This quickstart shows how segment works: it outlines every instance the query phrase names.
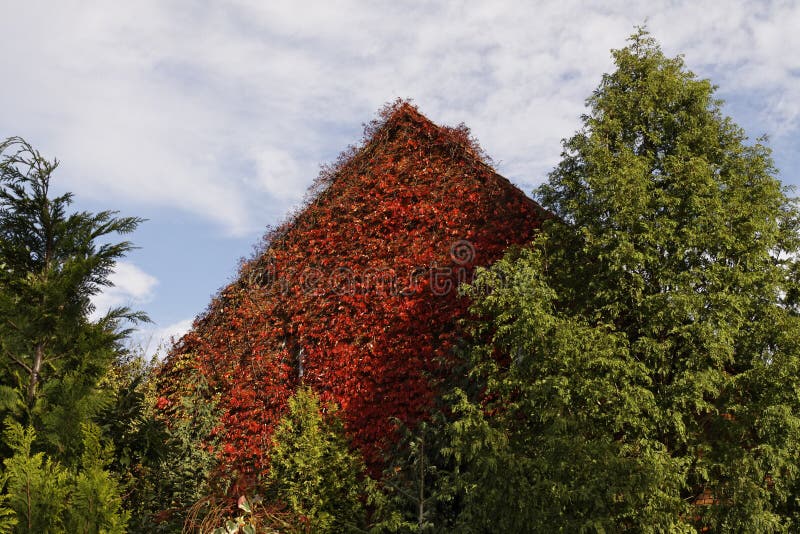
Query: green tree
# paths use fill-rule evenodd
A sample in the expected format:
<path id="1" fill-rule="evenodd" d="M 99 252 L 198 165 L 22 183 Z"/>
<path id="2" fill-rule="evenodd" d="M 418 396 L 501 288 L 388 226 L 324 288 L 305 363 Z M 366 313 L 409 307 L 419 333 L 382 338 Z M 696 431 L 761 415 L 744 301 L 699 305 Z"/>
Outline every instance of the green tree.
<path id="1" fill-rule="evenodd" d="M 129 514 L 121 509 L 122 503 L 117 482 L 105 468 L 113 452 L 111 445 L 102 443 L 99 427 L 90 423 L 83 426 L 84 450 L 79 467 L 71 470 L 65 468 L 42 453 L 35 453 L 32 448 L 36 438 L 34 430 L 9 420 L 4 438 L 16 453 L 5 461 L 5 493 L 10 507 L 15 514 L 16 524 L 15 532 L 26 533 L 34 532 L 53 533 L 111 534 L 124 532 Z"/>
<path id="2" fill-rule="evenodd" d="M 466 506 L 465 512 L 489 522 L 487 503 L 524 518 L 523 501 L 530 497 L 542 519 L 530 518 L 529 531 L 544 531 L 569 524 L 567 530 L 698 531 L 706 526 L 716 532 L 778 532 L 793 528 L 784 504 L 791 494 L 798 467 L 800 332 L 797 304 L 798 217 L 795 204 L 780 183 L 764 140 L 749 144 L 744 132 L 723 114 L 712 85 L 687 70 L 681 57 L 667 58 L 646 31 L 640 29 L 625 48 L 613 52 L 616 66 L 588 100 L 582 129 L 564 143 L 563 159 L 536 194 L 552 215 L 532 251 L 511 256 L 481 276 L 469 292 L 476 299 L 475 311 L 487 321 L 474 354 L 474 375 L 480 378 L 482 405 L 473 396 L 456 403 L 457 420 L 450 428 L 453 453 L 465 459 L 465 483 L 483 505 Z"/>
<path id="3" fill-rule="evenodd" d="M 366 520 L 362 499 L 365 494 L 364 469 L 359 457 L 349 449 L 341 420 L 337 417 L 333 405 L 327 405 L 323 414 L 318 398 L 309 388 L 300 388 L 289 401 L 288 412 L 275 431 L 274 438 L 275 445 L 270 452 L 271 465 L 266 485 L 266 495 L 271 501 L 281 503 L 294 513 L 311 532 L 347 532 L 358 531 L 364 527 Z"/>
<path id="4" fill-rule="evenodd" d="M 36 433 L 30 428 L 25 429 L 18 423 L 8 421 L 4 438 L 7 444 L 15 450 L 15 454 L 5 460 L 6 480 L 5 492 L 9 506 L 16 514 L 16 532 L 22 533 L 39 532 L 45 533 L 64 532 L 64 515 L 68 505 L 67 500 L 69 492 L 69 473 L 58 462 L 54 462 L 41 453 L 34 453 L 33 448 Z"/>
<path id="5" fill-rule="evenodd" d="M 22 139 L 13 137 L 0 144 L 0 329 L 0 415 L 6 418 L 8 428 L 1 446 L 5 467 L 3 491 L 19 532 L 124 532 L 129 513 L 123 511 L 118 479 L 110 470 L 114 448 L 95 421 L 114 407 L 114 393 L 104 382 L 112 368 L 126 352 L 122 344 L 134 322 L 148 320 L 145 314 L 124 308 L 114 308 L 97 320 L 92 320 L 92 297 L 111 283 L 109 278 L 116 261 L 133 247 L 128 241 L 112 243 L 110 235 L 131 233 L 142 220 L 134 217 L 119 218 L 112 211 L 67 213 L 73 197 L 70 193 L 51 197 L 51 178 L 59 163 L 47 160 Z"/>
<path id="6" fill-rule="evenodd" d="M 125 322 L 148 320 L 144 314 L 124 308 L 113 309 L 96 321 L 89 320 L 93 309 L 91 297 L 110 284 L 109 276 L 116 261 L 133 248 L 129 241 L 109 242 L 108 235 L 131 233 L 142 220 L 134 217 L 117 217 L 113 211 L 67 213 L 73 194 L 51 196 L 50 182 L 59 162 L 47 160 L 21 138 L 11 138 L 0 144 L 0 264 L 0 374 L 0 407 L 5 414 L 37 429 L 57 459 L 78 462 L 82 443 L 81 424 L 97 414 L 105 400 L 97 385 L 122 349 L 120 343 L 130 331 L 122 327 Z"/>
<path id="7" fill-rule="evenodd" d="M 103 379 L 100 386 L 111 398 L 112 403 L 97 416 L 96 422 L 102 430 L 103 435 L 114 443 L 114 454 L 106 468 L 116 474 L 120 484 L 120 490 L 124 498 L 123 507 L 131 513 L 129 529 L 134 532 L 158 532 L 161 527 L 153 524 L 153 514 L 163 510 L 170 501 L 159 489 L 165 487 L 179 463 L 173 450 L 171 436 L 157 410 L 156 373 L 159 363 L 156 355 L 148 360 L 141 350 L 133 350 L 117 361 Z M 196 476 L 182 481 L 179 487 L 185 491 L 190 485 L 197 486 L 206 480 L 206 476 Z M 198 444 L 194 444 L 192 452 L 199 453 L 205 450 Z"/>
<path id="8" fill-rule="evenodd" d="M 0 533 L 4 534 L 11 533 L 18 522 L 13 509 L 9 508 L 6 503 L 8 499 L 8 495 L 0 495 Z M 0 473 L 0 487 L 4 486 L 6 482 L 5 474 Z"/>
<path id="9" fill-rule="evenodd" d="M 214 433 L 219 424 L 218 393 L 213 392 L 205 378 L 190 365 L 183 366 L 190 359 L 185 359 L 175 364 L 181 375 L 181 390 L 180 401 L 174 406 L 163 405 L 155 416 L 156 420 L 167 424 L 164 450 L 155 466 L 150 457 L 141 476 L 136 482 L 139 501 L 134 519 L 140 530 L 151 532 L 203 531 L 217 520 L 215 515 L 219 508 L 228 508 L 228 502 L 220 503 L 218 497 L 230 491 L 230 479 L 217 476 L 218 461 L 217 456 L 219 438 Z"/>
<path id="10" fill-rule="evenodd" d="M 71 482 L 71 493 L 69 501 L 69 510 L 66 521 L 67 532 L 85 534 L 123 534 L 131 513 L 122 510 L 122 501 L 119 485 L 116 479 L 107 468 L 114 455 L 113 444 L 102 441 L 101 430 L 97 425 L 89 423 L 83 425 L 84 442 L 81 463 L 72 475 Z"/>
<path id="11" fill-rule="evenodd" d="M 473 391 L 458 390 L 451 396 L 453 419 L 446 432 L 449 444 L 444 451 L 460 466 L 452 475 L 452 486 L 462 502 L 455 530 L 467 532 L 507 531 L 520 532 L 591 532 L 635 530 L 649 531 L 642 525 L 661 525 L 663 530 L 680 532 L 680 517 L 664 510 L 681 504 L 668 491 L 680 483 L 673 474 L 674 462 L 656 440 L 646 441 L 646 420 L 655 407 L 645 366 L 632 357 L 624 337 L 605 324 L 592 324 L 581 318 L 559 313 L 556 293 L 546 284 L 547 267 L 540 250 L 517 250 L 480 274 L 467 293 L 476 301 L 474 309 L 487 320 L 476 323 L 474 335 L 489 342 L 475 347 L 472 356 Z M 542 236 L 537 246 L 546 246 Z"/>
<path id="12" fill-rule="evenodd" d="M 398 427 L 396 444 L 386 453 L 387 465 L 381 478 L 369 487 L 369 500 L 371 515 L 371 527 L 373 532 L 452 532 L 455 528 L 453 521 L 460 503 L 455 499 L 457 493 L 452 486 L 454 462 L 443 450 L 449 445 L 445 435 L 445 430 L 448 420 L 446 412 L 450 412 L 449 405 L 434 409 L 428 420 L 416 423 L 413 427 L 408 427 L 398 420 L 394 421 Z"/>

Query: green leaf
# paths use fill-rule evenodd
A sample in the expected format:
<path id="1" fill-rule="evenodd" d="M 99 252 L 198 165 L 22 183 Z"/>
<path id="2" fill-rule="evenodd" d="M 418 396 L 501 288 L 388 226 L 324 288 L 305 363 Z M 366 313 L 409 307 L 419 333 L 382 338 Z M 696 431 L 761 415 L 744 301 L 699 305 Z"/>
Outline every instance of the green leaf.
<path id="1" fill-rule="evenodd" d="M 238 508 L 248 513 L 252 513 L 252 510 L 249 502 L 246 496 L 243 496 L 239 499 L 238 504 Z"/>

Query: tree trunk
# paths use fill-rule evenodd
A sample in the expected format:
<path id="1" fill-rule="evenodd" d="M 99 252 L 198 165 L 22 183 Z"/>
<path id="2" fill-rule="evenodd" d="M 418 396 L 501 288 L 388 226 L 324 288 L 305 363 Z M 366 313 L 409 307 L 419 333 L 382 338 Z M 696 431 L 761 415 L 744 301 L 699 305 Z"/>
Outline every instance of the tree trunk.
<path id="1" fill-rule="evenodd" d="M 425 500 L 424 491 L 425 475 L 424 452 L 424 439 L 420 439 L 419 452 L 419 496 L 418 519 L 418 529 L 422 530 L 424 522 L 424 504 Z"/>
<path id="2" fill-rule="evenodd" d="M 27 402 L 29 407 L 33 407 L 35 399 L 37 387 L 39 381 L 40 373 L 44 357 L 44 344 L 38 344 L 35 349 L 33 365 L 30 370 L 30 379 L 27 394 Z"/>

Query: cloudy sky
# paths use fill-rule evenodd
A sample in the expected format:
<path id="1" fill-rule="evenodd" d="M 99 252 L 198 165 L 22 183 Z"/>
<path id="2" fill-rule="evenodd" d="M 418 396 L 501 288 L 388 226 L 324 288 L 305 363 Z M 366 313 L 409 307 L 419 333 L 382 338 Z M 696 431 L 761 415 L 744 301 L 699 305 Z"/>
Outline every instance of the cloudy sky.
<path id="1" fill-rule="evenodd" d="M 145 0 L 135 2 L 0 0 L 1 97 L 0 138 L 20 134 L 47 156 L 62 160 L 54 186 L 76 194 L 77 209 L 112 209 L 149 219 L 131 238 L 141 247 L 120 264 L 114 278 L 117 285 L 96 301 L 100 309 L 124 303 L 149 312 L 156 324 L 139 335 L 151 352 L 164 337 L 184 331 L 217 290 L 234 276 L 239 258 L 249 255 L 267 225 L 276 225 L 298 203 L 320 167 L 361 136 L 361 128 L 385 102 L 410 97 L 431 120 L 447 124 L 466 123 L 505 175 L 529 194 L 558 160 L 561 140 L 576 130 L 585 99 L 612 65 L 609 50 L 622 47 L 636 25 L 645 22 L 669 55 L 683 53 L 691 70 L 716 82 L 726 110 L 752 137 L 768 133 L 784 182 L 800 184 L 800 3 L 741 1 L 542 2 L 530 1 L 323 1 L 231 0 L 218 2 Z"/>

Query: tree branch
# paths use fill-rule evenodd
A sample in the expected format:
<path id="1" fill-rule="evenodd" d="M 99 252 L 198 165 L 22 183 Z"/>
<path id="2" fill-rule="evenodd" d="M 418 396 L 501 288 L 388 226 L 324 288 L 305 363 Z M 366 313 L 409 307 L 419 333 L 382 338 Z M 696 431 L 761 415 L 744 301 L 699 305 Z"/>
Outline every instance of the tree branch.
<path id="1" fill-rule="evenodd" d="M 11 359 L 16 363 L 22 367 L 29 373 L 33 372 L 32 371 L 31 367 L 29 366 L 24 362 L 8 351 L 4 350 L 5 355 L 9 357 Z"/>

